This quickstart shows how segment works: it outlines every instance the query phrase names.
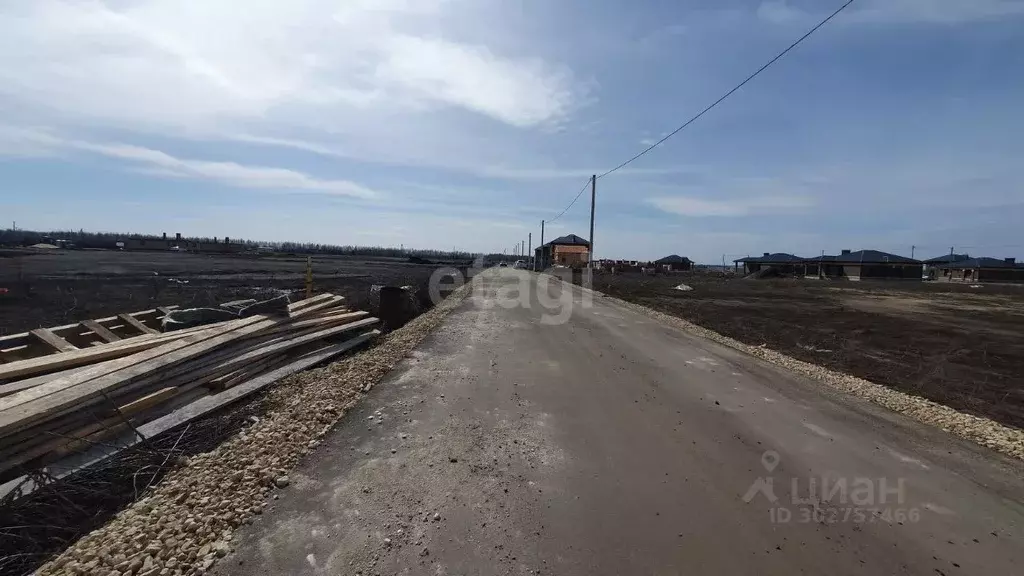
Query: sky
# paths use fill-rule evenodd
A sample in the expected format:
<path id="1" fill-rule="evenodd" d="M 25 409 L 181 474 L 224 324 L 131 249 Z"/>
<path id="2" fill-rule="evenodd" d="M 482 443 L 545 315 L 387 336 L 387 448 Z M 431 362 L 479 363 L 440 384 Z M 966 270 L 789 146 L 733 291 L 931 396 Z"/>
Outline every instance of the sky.
<path id="1" fill-rule="evenodd" d="M 0 0 L 0 226 L 133 232 L 500 252 L 529 237 L 539 245 L 541 220 L 547 220 L 545 237 L 589 234 L 589 190 L 558 219 L 592 174 L 609 170 L 674 129 L 754 71 L 841 4 L 843 0 L 288 0 Z M 632 164 L 596 182 L 595 257 L 649 259 L 677 253 L 708 264 L 764 252 L 790 252 L 805 256 L 868 248 L 924 258 L 955 251 L 994 257 L 1024 256 L 1024 105 L 1024 0 L 858 0 L 825 27 L 699 120 Z"/>

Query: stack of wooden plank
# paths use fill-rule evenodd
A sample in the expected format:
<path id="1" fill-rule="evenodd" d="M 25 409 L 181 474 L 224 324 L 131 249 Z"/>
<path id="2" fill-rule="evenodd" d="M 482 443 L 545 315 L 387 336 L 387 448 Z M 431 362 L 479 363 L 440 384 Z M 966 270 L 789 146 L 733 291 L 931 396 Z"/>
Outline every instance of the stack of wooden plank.
<path id="1" fill-rule="evenodd" d="M 88 320 L 51 328 L 41 328 L 18 334 L 0 336 L 0 364 L 101 345 L 143 335 L 157 334 L 161 332 L 161 324 L 163 317 L 178 307 L 167 306 L 108 317 Z"/>
<path id="2" fill-rule="evenodd" d="M 287 316 L 272 317 L 259 315 L 167 333 L 146 333 L 135 337 L 112 339 L 102 344 L 0 364 L 0 484 L 107 442 L 116 437 L 123 447 L 125 433 L 129 433 L 128 445 L 163 432 L 224 406 L 285 376 L 337 356 L 375 337 L 378 320 L 365 313 L 346 310 L 341 297 L 325 294 L 289 305 Z"/>

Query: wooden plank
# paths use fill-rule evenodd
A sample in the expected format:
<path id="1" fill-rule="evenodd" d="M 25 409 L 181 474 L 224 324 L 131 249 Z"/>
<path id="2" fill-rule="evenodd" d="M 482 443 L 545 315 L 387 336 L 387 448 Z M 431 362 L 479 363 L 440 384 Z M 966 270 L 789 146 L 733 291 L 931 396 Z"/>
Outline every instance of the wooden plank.
<path id="1" fill-rule="evenodd" d="M 310 328 L 303 335 L 290 336 L 268 343 L 255 343 L 218 351 L 211 357 L 207 355 L 198 359 L 203 364 L 185 363 L 170 369 L 161 370 L 138 381 L 118 388 L 115 393 L 119 394 L 150 386 L 156 381 L 166 385 L 174 385 L 186 390 L 213 382 L 219 378 L 238 370 L 245 370 L 266 358 L 285 353 L 290 350 L 310 344 L 319 340 L 371 326 L 379 322 L 375 317 L 353 322 L 366 312 L 353 313 L 341 326 L 326 328 Z"/>
<path id="2" fill-rule="evenodd" d="M 54 435 L 55 437 L 24 450 L 2 452 L 3 463 L 0 467 L 0 471 L 4 471 L 50 453 L 67 454 L 92 444 L 85 439 L 94 439 L 98 433 L 112 434 L 117 432 L 123 424 L 125 419 L 152 408 L 176 396 L 178 392 L 177 387 L 167 387 L 117 407 L 119 414 L 81 426 L 62 434 L 48 430 L 41 433 L 44 438 L 48 435 Z"/>
<path id="3" fill-rule="evenodd" d="M 323 363 L 360 345 L 379 335 L 380 331 L 372 330 L 347 341 L 330 346 L 315 354 L 303 358 L 214 395 L 205 395 L 168 414 L 141 425 L 137 428 L 138 432 L 147 438 L 155 437 L 185 423 L 210 413 L 245 398 L 286 377 Z M 59 479 L 104 460 L 121 450 L 138 444 L 141 440 L 134 431 L 126 430 L 118 438 L 105 440 L 103 446 L 90 446 L 84 453 L 74 454 L 48 465 L 48 470 L 54 477 Z M 6 473 L 0 476 L 0 483 L 18 475 Z M 176 397 L 171 403 L 179 401 Z"/>
<path id="4" fill-rule="evenodd" d="M 160 332 L 147 326 L 135 318 L 127 314 L 119 314 L 117 317 L 130 326 L 144 334 L 159 334 Z"/>
<path id="5" fill-rule="evenodd" d="M 0 365 L 0 382 L 10 382 L 16 379 L 57 372 L 69 368 L 92 364 L 126 356 L 161 345 L 188 335 L 216 328 L 227 323 L 218 323 L 153 335 L 147 334 L 126 338 L 118 342 L 61 354 L 20 360 Z M 337 297 L 330 294 L 323 294 L 311 299 L 321 303 Z M 96 322 L 112 321 L 117 318 L 111 317 Z M 289 309 L 293 316 L 297 312 L 289 305 Z"/>
<path id="6" fill-rule="evenodd" d="M 28 390 L 0 399 L 0 416 L 14 408 L 67 388 L 98 378 L 117 374 L 126 368 L 130 368 L 156 360 L 162 356 L 172 354 L 176 351 L 227 334 L 237 333 L 246 328 L 261 321 L 260 317 L 254 316 L 253 318 L 230 322 L 227 326 L 212 330 L 196 333 L 181 339 L 159 345 L 136 354 L 87 368 L 64 378 L 60 378 Z"/>
<path id="7" fill-rule="evenodd" d="M 377 330 L 372 330 L 347 341 L 331 346 L 316 354 L 296 361 L 220 393 L 204 397 L 173 413 L 139 427 L 139 432 L 148 438 L 171 429 L 247 396 L 283 378 L 328 360 L 362 344 L 381 333 Z"/>
<path id="8" fill-rule="evenodd" d="M 118 409 L 124 417 L 130 416 L 153 407 L 173 397 L 179 393 L 179 388 L 172 386 L 164 388 L 118 407 Z"/>
<path id="9" fill-rule="evenodd" d="M 80 323 L 84 327 L 106 342 L 113 342 L 120 341 L 121 338 L 94 320 L 85 320 Z"/>
<path id="10" fill-rule="evenodd" d="M 202 333 L 159 346 L 153 349 L 97 367 L 0 399 L 0 437 L 29 426 L 34 422 L 45 419 L 68 408 L 79 406 L 95 397 L 123 386 L 135 380 L 203 355 L 224 345 L 277 325 L 280 321 L 257 315 L 252 317 L 226 323 L 228 327 L 206 333 Z M 96 370 L 108 370 L 111 364 L 119 365 L 120 369 L 97 376 Z M 347 329 L 355 329 L 360 322 L 332 329 L 339 333 Z M 245 359 L 260 357 L 251 355 L 240 357 Z M 299 315 L 314 308 L 309 307 L 298 313 Z"/>
<path id="11" fill-rule="evenodd" d="M 30 336 L 29 332 L 24 332 L 0 337 L 0 349 L 6 348 L 8 344 L 25 338 Z M 49 327 L 50 330 L 56 333 L 78 326 L 79 322 L 55 327 Z M 135 317 L 144 316 L 158 312 L 156 309 L 151 309 L 128 313 L 130 316 Z M 97 322 L 104 325 L 119 319 L 114 316 L 94 320 Z M 167 308 L 172 310 L 178 308 L 177 306 L 168 306 Z"/>
<path id="12" fill-rule="evenodd" d="M 86 365 L 126 356 L 156 347 L 171 341 L 178 340 L 191 334 L 172 333 L 157 336 L 147 335 L 123 340 L 119 342 L 77 350 L 60 354 L 21 360 L 0 366 L 0 381 L 9 381 L 23 377 L 50 373 L 73 367 Z"/>
<path id="13" fill-rule="evenodd" d="M 69 352 L 79 349 L 74 346 L 48 329 L 44 328 L 30 330 L 30 334 L 42 342 L 53 348 L 57 352 Z"/>
<path id="14" fill-rule="evenodd" d="M 342 297 L 338 297 L 328 293 L 321 294 L 308 299 L 303 299 L 289 305 L 289 309 L 295 311 L 301 310 L 305 307 L 325 301 L 327 297 L 345 299 Z"/>

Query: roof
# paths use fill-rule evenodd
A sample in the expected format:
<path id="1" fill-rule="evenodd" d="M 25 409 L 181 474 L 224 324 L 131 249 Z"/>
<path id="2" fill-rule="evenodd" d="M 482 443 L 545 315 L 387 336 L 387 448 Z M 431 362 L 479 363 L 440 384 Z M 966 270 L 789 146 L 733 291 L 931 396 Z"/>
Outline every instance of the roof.
<path id="1" fill-rule="evenodd" d="M 674 255 L 667 256 L 655 261 L 656 264 L 676 264 L 693 263 L 689 258 L 673 254 Z"/>
<path id="2" fill-rule="evenodd" d="M 833 262 L 837 260 L 838 256 L 834 255 L 821 255 L 813 257 L 805 258 L 804 257 L 803 261 L 808 263 L 821 262 Z"/>
<path id="3" fill-rule="evenodd" d="M 836 262 L 853 263 L 859 263 L 863 262 L 872 263 L 892 263 L 915 264 L 920 264 L 920 261 L 899 255 L 873 250 L 861 250 L 840 255 L 836 258 Z"/>
<path id="4" fill-rule="evenodd" d="M 800 262 L 804 260 L 803 258 L 787 253 L 773 253 L 771 254 L 754 257 L 748 257 L 735 260 L 733 262 L 768 263 L 781 263 Z"/>
<path id="5" fill-rule="evenodd" d="M 979 257 L 948 263 L 939 267 L 949 269 L 968 269 L 991 268 L 1008 268 L 1013 269 L 1022 267 L 1022 265 L 1015 262 L 1008 262 L 1002 259 L 986 257 Z"/>
<path id="6" fill-rule="evenodd" d="M 971 260 L 970 256 L 966 254 L 949 254 L 925 260 L 924 263 L 929 264 L 939 264 Z"/>
<path id="7" fill-rule="evenodd" d="M 571 234 L 554 239 L 543 246 L 566 245 L 577 245 L 590 246 L 590 242 L 574 234 Z"/>

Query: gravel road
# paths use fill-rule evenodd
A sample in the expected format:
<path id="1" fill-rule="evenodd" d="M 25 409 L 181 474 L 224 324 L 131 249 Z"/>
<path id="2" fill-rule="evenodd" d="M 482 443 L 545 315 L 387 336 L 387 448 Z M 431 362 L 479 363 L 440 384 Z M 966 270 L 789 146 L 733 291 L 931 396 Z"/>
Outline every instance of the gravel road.
<path id="1" fill-rule="evenodd" d="M 787 574 L 1012 574 L 1024 563 L 1024 468 L 1023 463 L 662 321 L 616 302 L 560 283 L 545 284 L 527 272 L 502 269 L 477 280 L 477 289 L 304 459 L 258 518 L 235 531 L 231 551 L 212 569 L 219 574 Z"/>

